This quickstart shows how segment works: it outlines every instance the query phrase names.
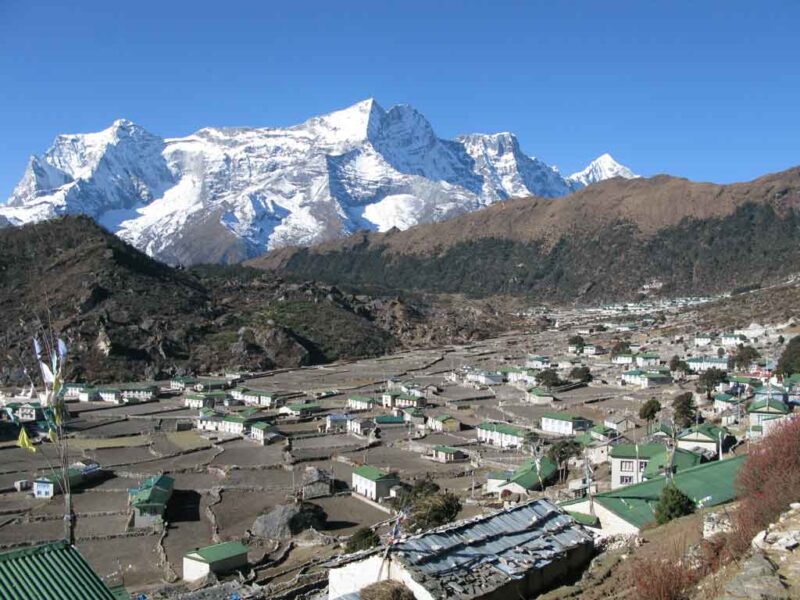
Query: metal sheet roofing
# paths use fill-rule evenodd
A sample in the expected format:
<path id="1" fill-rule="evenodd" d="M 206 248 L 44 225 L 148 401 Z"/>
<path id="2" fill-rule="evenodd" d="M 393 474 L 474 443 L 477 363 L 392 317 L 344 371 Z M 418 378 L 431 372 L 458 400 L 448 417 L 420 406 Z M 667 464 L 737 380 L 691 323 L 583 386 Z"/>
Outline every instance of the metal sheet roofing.
<path id="1" fill-rule="evenodd" d="M 60 541 L 43 545 L 0 553 L 0 598 L 19 600 L 115 600 L 116 597 L 77 550 L 64 541 Z"/>
<path id="2" fill-rule="evenodd" d="M 230 541 L 221 543 L 214 545 L 201 548 L 186 554 L 187 557 L 209 563 L 213 563 L 228 559 L 242 554 L 246 555 L 248 551 L 247 546 L 237 541 Z"/>
<path id="3" fill-rule="evenodd" d="M 592 543 L 592 537 L 569 516 L 547 500 L 539 499 L 488 515 L 449 525 L 402 541 L 391 548 L 392 559 L 403 563 L 415 578 L 435 597 L 469 596 L 465 588 L 477 587 L 485 594 L 530 571 L 540 569 L 563 556 L 564 552 L 579 546 Z"/>
<path id="4" fill-rule="evenodd" d="M 743 455 L 721 461 L 715 461 L 680 471 L 672 477 L 673 484 L 696 503 L 701 503 L 705 506 L 713 506 L 733 500 L 736 496 L 734 483 L 739 470 L 747 456 Z M 637 527 L 641 527 L 655 520 L 655 509 L 662 490 L 668 482 L 664 476 L 596 495 L 593 500 L 600 504 L 626 521 Z M 568 507 L 570 503 L 565 503 L 561 506 Z"/>

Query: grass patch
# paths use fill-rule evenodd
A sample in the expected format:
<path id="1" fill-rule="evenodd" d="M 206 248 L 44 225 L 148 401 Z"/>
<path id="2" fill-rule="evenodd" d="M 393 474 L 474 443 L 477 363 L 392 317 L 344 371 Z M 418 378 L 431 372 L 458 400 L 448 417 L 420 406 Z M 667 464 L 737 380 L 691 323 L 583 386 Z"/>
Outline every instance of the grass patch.
<path id="1" fill-rule="evenodd" d="M 150 435 L 137 435 L 133 436 L 126 436 L 111 438 L 73 438 L 69 439 L 69 448 L 77 450 L 93 450 L 105 448 L 114 448 L 137 447 L 149 445 L 151 441 Z"/>
<path id="2" fill-rule="evenodd" d="M 179 432 L 170 432 L 166 434 L 167 439 L 173 444 L 183 450 L 192 450 L 210 447 L 209 441 L 203 438 L 194 431 L 181 431 Z"/>

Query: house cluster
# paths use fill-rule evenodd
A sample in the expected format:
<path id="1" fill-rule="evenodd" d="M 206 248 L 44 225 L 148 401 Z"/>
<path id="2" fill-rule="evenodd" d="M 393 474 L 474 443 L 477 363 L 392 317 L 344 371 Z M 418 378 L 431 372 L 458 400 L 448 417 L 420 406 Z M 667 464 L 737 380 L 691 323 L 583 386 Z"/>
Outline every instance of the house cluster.
<path id="1" fill-rule="evenodd" d="M 68 482 L 70 491 L 75 491 L 100 482 L 109 476 L 109 472 L 103 469 L 96 461 L 89 459 L 84 459 L 74 463 L 67 467 L 66 472 L 62 469 L 50 469 L 35 478 L 32 483 L 31 490 L 34 497 L 39 498 L 49 498 L 64 493 L 64 482 Z"/>
<path id="2" fill-rule="evenodd" d="M 157 384 L 149 383 L 128 384 L 117 386 L 94 386 L 86 384 L 70 382 L 65 384 L 62 388 L 65 400 L 77 400 L 81 402 L 94 402 L 101 401 L 116 404 L 131 404 L 155 401 L 160 393 Z"/>

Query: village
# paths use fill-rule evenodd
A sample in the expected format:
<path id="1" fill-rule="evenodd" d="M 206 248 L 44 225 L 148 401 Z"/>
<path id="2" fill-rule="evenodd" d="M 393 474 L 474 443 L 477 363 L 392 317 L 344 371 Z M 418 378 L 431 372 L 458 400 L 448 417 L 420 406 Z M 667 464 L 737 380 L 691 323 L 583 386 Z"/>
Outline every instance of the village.
<path id="1" fill-rule="evenodd" d="M 751 445 L 793 415 L 800 400 L 800 376 L 777 377 L 774 367 L 786 340 L 797 333 L 794 323 L 721 331 L 700 331 L 678 314 L 610 310 L 603 312 L 549 311 L 546 331 L 514 333 L 468 345 L 412 351 L 354 362 L 259 373 L 186 374 L 166 381 L 100 386 L 68 381 L 62 387 L 71 463 L 68 476 L 73 493 L 76 547 L 118 597 L 158 598 L 181 592 L 187 598 L 355 598 L 364 587 L 386 578 L 404 582 L 418 598 L 485 597 L 497 590 L 531 596 L 587 566 L 598 540 L 637 534 L 652 522 L 661 491 L 669 481 L 705 510 L 735 499 L 734 479 Z M 49 434 L 53 408 L 26 390 L 5 390 L 2 396 L 2 447 L 0 549 L 6 552 L 62 538 L 64 510 Z M 409 530 L 402 498 L 427 485 L 458 500 L 455 520 L 429 531 Z M 465 539 L 485 571 L 479 577 L 452 539 Z M 349 541 L 373 532 L 381 545 L 348 553 Z M 23 434 L 36 452 L 17 445 Z M 419 557 L 433 547 L 435 559 Z"/>

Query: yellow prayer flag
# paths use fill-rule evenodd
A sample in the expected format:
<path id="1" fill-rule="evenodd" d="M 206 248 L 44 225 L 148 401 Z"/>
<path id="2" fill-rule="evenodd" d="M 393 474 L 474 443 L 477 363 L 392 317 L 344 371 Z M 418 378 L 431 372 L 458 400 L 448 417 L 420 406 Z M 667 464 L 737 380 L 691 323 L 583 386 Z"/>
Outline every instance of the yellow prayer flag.
<path id="1" fill-rule="evenodd" d="M 22 448 L 28 450 L 32 452 L 36 452 L 36 449 L 29 437 L 25 428 L 21 427 L 17 445 Z"/>

